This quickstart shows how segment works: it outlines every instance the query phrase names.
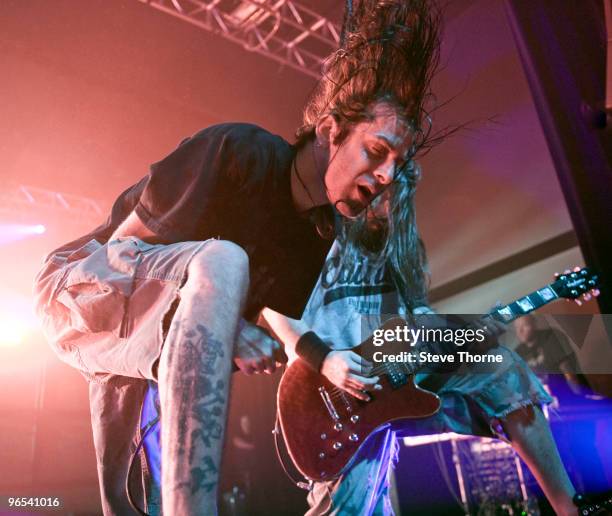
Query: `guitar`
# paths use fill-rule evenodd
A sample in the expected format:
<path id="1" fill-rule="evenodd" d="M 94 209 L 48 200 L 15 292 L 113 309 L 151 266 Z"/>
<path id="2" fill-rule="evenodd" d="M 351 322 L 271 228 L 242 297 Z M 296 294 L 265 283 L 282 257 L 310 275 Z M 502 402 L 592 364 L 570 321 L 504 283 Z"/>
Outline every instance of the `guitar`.
<path id="1" fill-rule="evenodd" d="M 418 387 L 414 381 L 414 375 L 426 364 L 401 362 L 376 364 L 383 367 L 384 372 L 378 374 L 382 390 L 371 392 L 371 399 L 367 402 L 361 401 L 336 387 L 322 375 L 312 370 L 305 362 L 298 358 L 288 367 L 280 381 L 277 396 L 279 422 L 289 455 L 298 470 L 309 480 L 322 481 L 337 478 L 349 467 L 355 454 L 366 440 L 374 431 L 391 422 L 402 419 L 424 418 L 434 414 L 440 409 L 440 399 L 434 394 Z M 597 277 L 585 268 L 559 275 L 556 281 L 507 305 L 498 307 L 478 320 L 482 326 L 493 320 L 506 324 L 553 301 L 561 298 L 577 300 L 581 297 L 587 300 L 599 293 Z M 380 329 L 391 329 L 407 324 L 401 317 L 386 322 Z M 374 336 L 351 350 L 359 354 L 371 345 Z M 427 344 L 420 343 L 411 348 L 418 354 L 419 346 Z"/>

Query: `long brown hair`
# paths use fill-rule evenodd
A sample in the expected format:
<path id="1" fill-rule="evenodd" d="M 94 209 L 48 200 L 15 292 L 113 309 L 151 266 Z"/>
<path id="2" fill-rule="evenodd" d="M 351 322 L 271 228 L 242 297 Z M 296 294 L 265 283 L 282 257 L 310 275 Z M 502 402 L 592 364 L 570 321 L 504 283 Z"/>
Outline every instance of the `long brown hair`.
<path id="1" fill-rule="evenodd" d="M 298 143 L 312 136 L 317 122 L 323 115 L 332 114 L 345 130 L 338 138 L 342 140 L 352 125 L 371 118 L 370 107 L 378 101 L 384 101 L 394 106 L 400 116 L 410 124 L 415 137 L 415 151 L 420 149 L 429 142 L 430 128 L 427 101 L 431 98 L 430 85 L 439 63 L 441 15 L 435 3 L 430 0 L 362 0 L 352 15 L 345 20 L 344 41 L 340 48 L 327 59 L 322 77 L 315 87 L 303 112 L 303 123 L 296 133 Z"/>
<path id="2" fill-rule="evenodd" d="M 373 267 L 385 267 L 397 289 L 404 304 L 409 308 L 427 305 L 427 293 L 429 282 L 429 273 L 425 249 L 417 228 L 414 198 L 418 181 L 420 177 L 420 170 L 417 164 L 413 161 L 409 171 L 400 179 L 394 182 L 377 200 L 382 206 L 373 206 L 364 211 L 360 216 L 352 220 L 344 219 L 341 224 L 339 238 L 342 248 L 341 266 L 349 267 L 366 258 Z"/>
<path id="3" fill-rule="evenodd" d="M 433 97 L 430 90 L 432 78 L 439 63 L 441 13 L 433 0 L 362 0 L 353 11 L 346 14 L 343 29 L 343 40 L 339 49 L 327 60 L 324 72 L 304 110 L 303 123 L 296 133 L 298 146 L 313 137 L 317 122 L 324 115 L 333 115 L 341 129 L 336 143 L 340 144 L 355 124 L 372 118 L 372 107 L 380 101 L 391 105 L 411 129 L 412 139 L 411 159 L 396 176 L 387 200 L 386 220 L 372 226 L 372 210 L 367 210 L 354 220 L 343 220 L 339 237 L 344 249 L 342 260 L 343 266 L 351 266 L 365 255 L 386 266 L 404 301 L 408 307 L 426 303 L 427 281 L 427 267 L 424 248 L 418 234 L 414 204 L 414 195 L 420 174 L 420 170 L 414 158 L 419 152 L 430 147 L 441 139 L 431 132 L 430 101 Z"/>

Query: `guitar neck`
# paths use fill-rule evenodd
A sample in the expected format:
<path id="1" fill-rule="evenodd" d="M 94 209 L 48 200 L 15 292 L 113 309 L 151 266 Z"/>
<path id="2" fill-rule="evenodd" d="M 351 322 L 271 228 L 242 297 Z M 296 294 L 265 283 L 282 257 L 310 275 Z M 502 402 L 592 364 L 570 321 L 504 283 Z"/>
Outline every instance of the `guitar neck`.
<path id="1" fill-rule="evenodd" d="M 553 302 L 561 297 L 555 290 L 553 284 L 548 285 L 529 294 L 506 305 L 501 306 L 479 318 L 477 321 L 486 325 L 488 320 L 493 319 L 504 324 L 508 324 L 522 316 L 534 311 L 549 303 Z M 409 364 L 403 364 L 409 374 L 414 374 L 429 364 L 417 361 Z M 418 356 L 420 351 L 435 352 L 432 343 L 424 342 L 419 342 L 414 348 L 415 356 Z M 475 326 L 474 321 L 466 324 L 464 328 L 468 328 Z"/>
<path id="2" fill-rule="evenodd" d="M 485 315 L 481 319 L 484 323 L 489 317 L 501 322 L 507 324 L 524 315 L 536 310 L 560 297 L 551 284 L 548 285 L 529 294 L 509 304 L 500 307 Z"/>

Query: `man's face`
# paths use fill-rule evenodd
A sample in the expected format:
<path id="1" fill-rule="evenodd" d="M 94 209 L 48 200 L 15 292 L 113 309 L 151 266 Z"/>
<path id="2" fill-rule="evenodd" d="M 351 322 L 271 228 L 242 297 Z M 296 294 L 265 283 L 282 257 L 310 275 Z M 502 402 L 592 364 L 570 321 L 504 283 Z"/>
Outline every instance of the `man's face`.
<path id="1" fill-rule="evenodd" d="M 535 332 L 535 325 L 533 321 L 530 317 L 525 317 L 517 319 L 514 323 L 515 331 L 518 338 L 520 342 L 525 343 L 529 342 L 534 336 Z"/>
<path id="2" fill-rule="evenodd" d="M 348 217 L 355 217 L 361 212 L 389 185 L 408 158 L 412 140 L 409 128 L 403 120 L 397 116 L 395 109 L 387 103 L 378 103 L 372 108 L 373 120 L 360 123 L 351 128 L 349 133 L 340 144 L 329 143 L 329 162 L 325 178 L 328 198 L 341 214 Z"/>

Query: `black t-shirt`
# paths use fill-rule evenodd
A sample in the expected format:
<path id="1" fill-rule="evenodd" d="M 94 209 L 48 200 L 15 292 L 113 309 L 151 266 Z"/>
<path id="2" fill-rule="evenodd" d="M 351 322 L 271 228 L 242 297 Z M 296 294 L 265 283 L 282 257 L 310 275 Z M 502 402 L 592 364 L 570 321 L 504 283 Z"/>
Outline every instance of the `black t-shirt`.
<path id="1" fill-rule="evenodd" d="M 311 223 L 298 215 L 293 205 L 290 183 L 291 166 L 296 150 L 282 138 L 251 124 L 221 124 L 207 128 L 185 140 L 167 157 L 151 166 L 150 173 L 119 196 L 106 223 L 78 240 L 64 246 L 60 250 L 75 249 L 92 238 L 105 244 L 119 224 L 134 210 L 146 226 L 167 242 L 198 241 L 214 237 L 234 242 L 247 251 L 250 262 L 250 286 L 245 315 L 248 319 L 266 306 L 292 317 L 300 317 L 332 242 L 321 239 Z"/>
<path id="2" fill-rule="evenodd" d="M 531 347 L 524 343 L 519 344 L 515 350 L 535 372 L 540 374 L 553 373 L 557 374 L 563 372 L 559 366 L 565 361 L 570 371 L 577 371 L 576 358 L 566 335 L 552 328 L 546 329 L 535 330 L 534 344 Z"/>

